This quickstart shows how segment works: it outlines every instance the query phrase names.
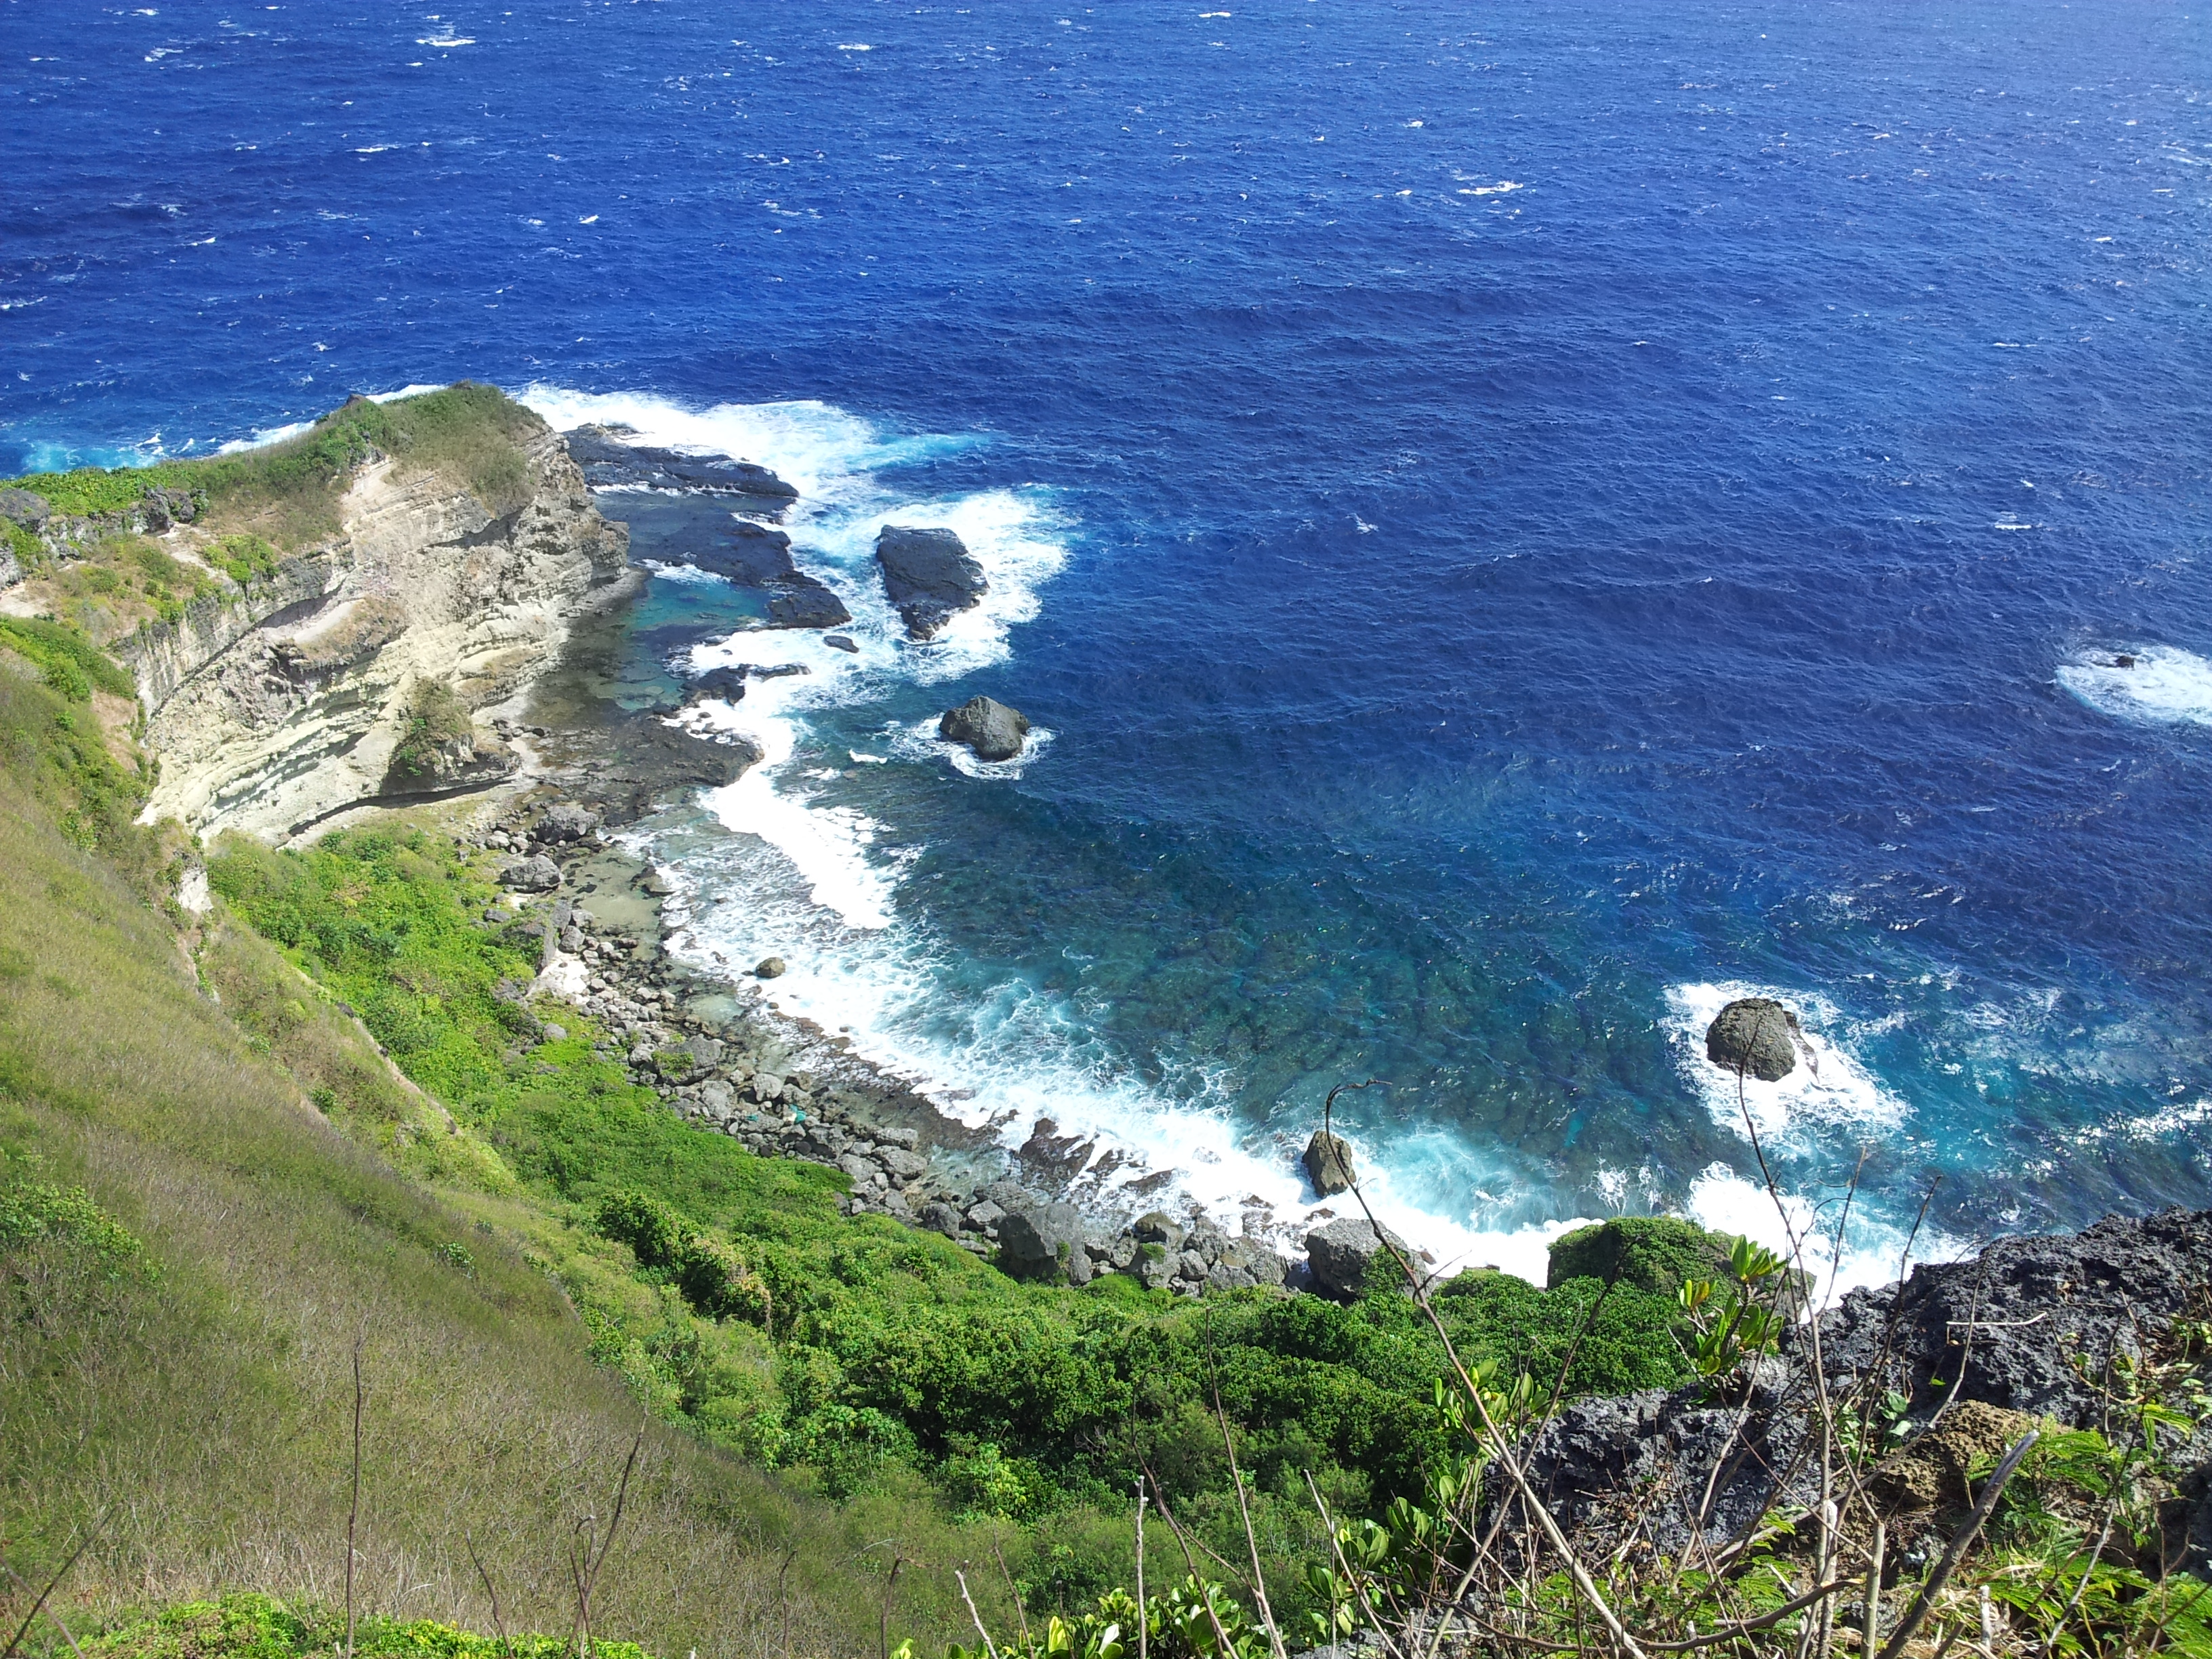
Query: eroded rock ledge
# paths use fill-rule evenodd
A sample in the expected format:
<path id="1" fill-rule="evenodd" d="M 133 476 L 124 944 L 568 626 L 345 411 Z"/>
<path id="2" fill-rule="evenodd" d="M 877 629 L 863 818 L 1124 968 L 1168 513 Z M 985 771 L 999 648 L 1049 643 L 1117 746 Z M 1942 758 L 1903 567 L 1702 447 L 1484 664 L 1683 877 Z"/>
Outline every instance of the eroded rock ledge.
<path id="1" fill-rule="evenodd" d="M 628 591 L 627 530 L 598 513 L 562 439 L 541 425 L 520 445 L 528 484 L 520 505 L 495 514 L 465 483 L 434 471 L 403 473 L 390 459 L 364 465 L 345 491 L 337 538 L 281 565 L 275 580 L 228 605 L 202 604 L 178 623 L 149 629 L 120 649 L 151 716 L 146 735 L 163 762 L 150 812 L 180 818 L 204 834 L 230 828 L 278 838 L 344 808 L 386 793 L 395 759 L 428 702 L 462 711 L 457 730 L 440 732 L 430 772 L 400 766 L 418 796 L 444 783 L 462 787 L 513 771 L 516 758 L 473 720 L 511 701 L 552 663 L 577 616 Z"/>

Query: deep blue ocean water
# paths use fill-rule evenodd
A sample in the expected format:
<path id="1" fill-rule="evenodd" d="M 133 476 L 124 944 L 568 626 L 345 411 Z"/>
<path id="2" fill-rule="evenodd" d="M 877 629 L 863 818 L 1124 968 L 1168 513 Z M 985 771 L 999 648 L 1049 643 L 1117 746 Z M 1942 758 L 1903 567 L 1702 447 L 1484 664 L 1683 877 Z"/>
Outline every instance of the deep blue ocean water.
<path id="1" fill-rule="evenodd" d="M 1289 1163 L 1334 1081 L 1389 1079 L 1341 1103 L 1388 1211 L 1446 1252 L 1526 1265 L 1544 1224 L 1627 1206 L 1753 1218 L 1757 1162 L 1735 1096 L 1698 1055 L 1701 1020 L 1737 988 L 1782 994 L 1804 1012 L 1821 1066 L 1748 1102 L 1777 1175 L 1806 1200 L 1832 1197 L 1864 1154 L 1853 1272 L 1877 1272 L 1936 1173 L 1933 1226 L 1949 1241 L 2212 1196 L 2212 107 L 2207 24 L 2172 4 L 1181 4 L 1083 8 L 621 3 L 85 6 L 0 3 L 0 468 L 203 452 L 369 392 L 468 376 L 672 441 L 752 453 L 808 486 L 800 558 L 855 598 L 860 658 L 775 636 L 817 674 L 744 705 L 772 760 L 731 798 L 659 826 L 692 891 L 699 953 L 786 951 L 788 999 L 1024 1136 L 1045 1115 L 1223 1207 L 1305 1212 Z M 994 608 L 943 653 L 903 652 L 868 593 L 875 524 L 956 524 L 992 570 Z M 1018 704 L 1052 736 L 1006 776 L 961 771 L 920 726 L 977 690 Z M 698 584 L 665 580 L 645 621 L 697 607 Z"/>

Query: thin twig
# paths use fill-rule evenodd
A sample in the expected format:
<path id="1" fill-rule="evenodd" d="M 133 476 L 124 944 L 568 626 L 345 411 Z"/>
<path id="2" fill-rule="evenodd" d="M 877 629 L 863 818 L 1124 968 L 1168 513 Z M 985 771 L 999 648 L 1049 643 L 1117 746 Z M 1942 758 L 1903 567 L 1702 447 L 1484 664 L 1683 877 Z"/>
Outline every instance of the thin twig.
<path id="1" fill-rule="evenodd" d="M 511 1656 L 514 1650 L 507 1633 L 500 1601 L 494 1587 L 473 1544 L 472 1535 L 465 1529 L 465 1544 L 487 1593 L 495 1628 L 506 1653 Z"/>
<path id="2" fill-rule="evenodd" d="M 1162 1517 L 1167 1520 L 1182 1553 L 1199 1594 L 1199 1598 L 1217 1640 L 1217 1655 L 1226 1656 L 1235 1651 L 1212 1605 L 1212 1599 L 1200 1572 L 1183 1530 L 1172 1516 L 1156 1474 L 1152 1478 Z"/>
<path id="3" fill-rule="evenodd" d="M 2117 1512 L 2118 1500 L 2116 1497 L 2109 1501 L 2098 1538 L 2081 1577 L 2066 1606 L 2044 1644 L 2045 1656 L 2054 1653 L 2057 1641 L 2078 1607 L 2104 1549 L 2109 1541 Z"/>
<path id="4" fill-rule="evenodd" d="M 1145 1554 L 1143 1522 L 1146 1498 L 1143 1481 L 1140 1477 L 1136 1485 L 1135 1531 L 1136 1600 L 1138 1613 L 1138 1659 L 1148 1659 L 1148 1616 L 1145 1585 Z"/>
<path id="5" fill-rule="evenodd" d="M 2039 1437 L 2039 1431 L 2031 1429 L 2012 1447 L 1985 1484 L 1971 1514 L 1956 1532 L 1936 1568 L 1918 1592 L 1887 1645 L 1881 1651 L 1880 1659 L 1897 1659 L 1925 1618 L 1936 1595 L 1939 1594 L 1994 1510 L 2002 1491 Z"/>
<path id="6" fill-rule="evenodd" d="M 1005 1563 L 995 1531 L 991 1537 L 991 1547 L 1016 1608 L 1024 1652 L 1033 1651 L 1022 1595 Z"/>
<path id="7" fill-rule="evenodd" d="M 998 1659 L 998 1652 L 987 1629 L 981 1620 L 971 1595 L 966 1584 L 963 1573 L 956 1569 L 956 1579 L 975 1626 L 983 1643 L 989 1659 Z"/>
<path id="8" fill-rule="evenodd" d="M 1336 1527 L 1310 1469 L 1302 1471 L 1329 1540 L 1332 1553 L 1348 1591 L 1358 1594 L 1358 1585 L 1342 1552 Z M 1387 1632 L 1378 1625 L 1375 1628 L 1391 1659 L 1403 1659 L 1403 1656 Z M 1341 1647 L 1341 1643 L 1332 1626 L 1330 1646 Z"/>
<path id="9" fill-rule="evenodd" d="M 879 1640 L 882 1659 L 890 1659 L 888 1632 L 891 1606 L 897 1580 L 906 1559 L 895 1550 L 894 1558 L 883 1600 L 879 1624 Z"/>
<path id="10" fill-rule="evenodd" d="M 1236 1456 L 1232 1436 L 1219 1398 L 1218 1379 L 1210 1376 L 1214 1407 L 1226 1450 L 1252 1570 L 1252 1590 L 1274 1659 L 1288 1659 L 1268 1601 L 1255 1534 Z M 1212 1357 L 1209 1348 L 1209 1371 Z"/>
<path id="11" fill-rule="evenodd" d="M 347 1530 L 347 1550 L 345 1579 L 346 1627 L 343 1648 L 344 1659 L 353 1659 L 356 1622 L 355 1583 L 356 1552 L 356 1531 L 360 1502 L 362 1462 L 362 1425 L 364 1395 L 362 1359 L 366 1334 L 365 1328 L 357 1334 L 351 1358 L 353 1382 L 351 1497 Z"/>
<path id="12" fill-rule="evenodd" d="M 28 1613 L 4 1649 L 0 1650 L 0 1659 L 7 1659 L 15 1653 L 50 1596 L 97 1535 L 100 1522 L 96 1519 L 94 1528 L 88 1531 L 50 1579 L 35 1600 Z"/>
<path id="13" fill-rule="evenodd" d="M 1547 1509 L 1535 1495 L 1512 1447 L 1491 1416 L 1486 1401 L 1459 1357 L 1420 1280 L 1409 1262 L 1376 1222 L 1359 1186 L 1351 1188 L 1382 1248 L 1388 1249 L 1411 1287 L 1416 1302 L 1441 1340 L 1462 1389 L 1473 1403 L 1485 1431 L 1497 1447 L 1497 1455 L 1529 1512 L 1535 1516 L 1553 1548 L 1566 1563 L 1574 1588 L 1596 1614 L 1614 1642 L 1633 1659 L 1642 1659 L 1642 1650 L 1617 1616 Z"/>

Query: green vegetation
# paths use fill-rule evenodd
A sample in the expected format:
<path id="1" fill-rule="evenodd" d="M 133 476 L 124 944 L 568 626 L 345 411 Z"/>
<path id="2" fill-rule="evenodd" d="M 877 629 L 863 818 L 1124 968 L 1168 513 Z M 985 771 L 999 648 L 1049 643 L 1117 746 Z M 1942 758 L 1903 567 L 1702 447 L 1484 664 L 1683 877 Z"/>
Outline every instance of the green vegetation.
<path id="1" fill-rule="evenodd" d="M 385 785 L 386 792 L 401 793 L 428 787 L 441 779 L 441 763 L 453 746 L 473 736 L 474 726 L 469 711 L 455 694 L 451 684 L 441 679 L 426 679 L 416 687 L 403 732 L 389 763 Z"/>
<path id="2" fill-rule="evenodd" d="M 1082 1291 L 1015 1283 L 939 1237 L 837 1212 L 846 1177 L 815 1164 L 752 1157 L 728 1138 L 692 1128 L 594 1050 L 589 1023 L 563 1009 L 562 1040 L 541 1042 L 539 1018 L 514 999 L 536 967 L 532 923 L 483 921 L 495 891 L 446 838 L 407 828 L 337 835 L 296 856 L 228 840 L 210 866 L 214 889 L 331 997 L 351 1006 L 401 1068 L 459 1121 L 444 1146 L 480 1140 L 513 1175 L 514 1189 L 461 1199 L 559 1277 L 592 1329 L 593 1349 L 663 1415 L 770 1468 L 793 1468 L 831 1495 L 908 1491 L 924 1476 L 953 1512 L 1027 1522 L 1060 1542 L 1059 1580 L 1073 1591 L 1109 1580 L 1127 1547 L 1117 1540 L 1088 1562 L 1065 1539 L 1114 1531 L 1122 1495 L 1146 1468 L 1216 1547 L 1230 1548 L 1237 1519 L 1215 1401 L 1228 1422 L 1289 1601 L 1299 1601 L 1298 1573 L 1324 1547 L 1306 1494 L 1306 1476 L 1352 1511 L 1424 1489 L 1443 1446 L 1431 1394 L 1443 1354 L 1411 1303 L 1385 1285 L 1353 1307 L 1255 1291 L 1190 1304 L 1110 1276 Z M 1547 1291 L 1502 1274 L 1463 1274 L 1438 1301 L 1456 1342 L 1513 1372 L 1571 1362 L 1567 1392 L 1662 1385 L 1686 1376 L 1670 1297 L 1582 1279 Z M 337 1111 L 391 1121 L 390 1108 L 351 1108 L 340 1095 Z M 240 1018 L 258 1030 L 265 1002 Z"/>
<path id="3" fill-rule="evenodd" d="M 1624 1217 L 1563 1234 L 1550 1248 L 1547 1282 L 1556 1285 L 1577 1278 L 1593 1279 L 1607 1285 L 1623 1284 L 1660 1297 L 1674 1298 L 1686 1281 L 1714 1278 L 1726 1272 L 1732 1239 L 1711 1234 L 1686 1220 L 1670 1217 Z"/>
<path id="4" fill-rule="evenodd" d="M 115 684 L 121 671 L 58 625 L 9 618 L 0 630 L 0 765 L 54 816 L 64 837 L 80 849 L 102 853 L 149 897 L 156 890 L 155 872 L 170 860 L 175 830 L 139 826 L 135 821 L 150 786 L 150 766 L 122 739 L 104 730 L 96 710 L 71 697 L 81 684 L 86 697 Z M 118 748 L 131 757 L 130 765 L 117 757 Z"/>
<path id="5" fill-rule="evenodd" d="M 344 1556 L 356 1340 L 366 1376 L 360 1549 L 362 1607 L 376 1617 L 495 1626 L 471 1560 L 474 1549 L 514 1628 L 568 1631 L 573 1602 L 564 1553 L 583 1515 L 605 1515 L 641 1417 L 634 1394 L 586 1353 L 592 1339 L 559 1285 L 509 1243 L 542 1226 L 584 1277 L 595 1257 L 626 1319 L 659 1293 L 636 1281 L 628 1249 L 519 1205 L 498 1159 L 380 1065 L 372 1042 L 265 943 L 218 920 L 196 975 L 169 921 L 110 864 L 60 832 L 42 794 L 64 774 L 40 723 L 69 707 L 35 680 L 0 673 L 0 1542 L 8 1567 L 38 1585 L 94 1529 L 55 1605 L 79 1633 L 131 1610 L 250 1587 L 331 1602 Z M 874 1642 L 880 1588 L 890 1559 L 866 1547 L 895 1536 L 909 1563 L 896 1589 L 902 1627 L 940 1643 L 964 1620 L 948 1564 L 990 1559 L 988 1540 L 962 1532 L 930 1498 L 880 1490 L 836 1508 L 685 1433 L 649 1431 L 595 1603 L 594 1626 L 663 1654 L 737 1658 L 773 1640 L 799 1652 L 852 1652 Z M 474 1213 L 442 1201 L 307 1104 L 308 1089 L 346 1108 L 334 1115 L 474 1201 Z M 975 1586 L 988 1617 L 1008 1616 L 1007 1592 L 994 1578 Z M 66 1656 L 58 1632 L 40 1623 L 30 1650 Z M 1014 1571 L 1035 1572 L 1022 1540 L 1006 1539 Z M 7 1584 L 10 1630 L 30 1609 Z"/>
<path id="6" fill-rule="evenodd" d="M 336 1659 L 347 1650 L 343 1613 L 309 1604 L 289 1605 L 263 1593 L 235 1592 L 215 1601 L 190 1601 L 167 1607 L 153 1617 L 124 1621 L 82 1644 L 85 1659 Z M 434 1620 L 374 1616 L 358 1622 L 350 1640 L 356 1659 L 559 1659 L 577 1650 L 574 1638 L 518 1633 L 511 1638 L 487 1638 Z M 594 1639 L 591 1646 L 599 1659 L 651 1659 L 645 1650 L 631 1643 Z"/>
<path id="7" fill-rule="evenodd" d="M 73 703 L 88 702 L 94 690 L 128 698 L 135 694 L 135 685 L 121 668 L 77 631 L 54 622 L 0 616 L 0 643 L 40 668 L 46 684 Z"/>
<path id="8" fill-rule="evenodd" d="M 265 574 L 272 561 L 258 550 L 296 549 L 336 531 L 337 485 L 374 454 L 389 455 L 406 471 L 444 470 L 464 480 L 490 514 L 510 512 L 526 498 L 530 475 L 519 446 L 544 430 L 538 418 L 492 387 L 464 382 L 439 391 L 386 404 L 356 398 L 294 438 L 251 451 L 138 468 L 88 469 L 21 477 L 9 484 L 42 495 L 55 514 L 67 517 L 97 517 L 124 513 L 156 489 L 183 492 L 202 504 L 207 523 L 233 531 L 221 540 L 224 568 L 242 582 L 234 565 Z"/>

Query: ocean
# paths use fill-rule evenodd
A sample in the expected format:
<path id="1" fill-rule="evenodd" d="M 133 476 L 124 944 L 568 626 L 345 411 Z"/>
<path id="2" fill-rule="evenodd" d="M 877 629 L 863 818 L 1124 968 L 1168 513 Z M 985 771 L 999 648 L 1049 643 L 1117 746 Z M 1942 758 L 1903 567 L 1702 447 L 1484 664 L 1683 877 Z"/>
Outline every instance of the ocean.
<path id="1" fill-rule="evenodd" d="M 503 386 L 558 423 L 624 422 L 651 441 L 762 461 L 801 488 L 796 556 L 853 609 L 855 654 L 800 633 L 740 631 L 667 661 L 666 628 L 742 609 L 661 543 L 618 694 L 640 704 L 714 662 L 805 664 L 717 712 L 769 755 L 744 781 L 639 830 L 684 890 L 684 951 L 704 963 L 786 957 L 775 999 L 927 1085 L 967 1121 L 1085 1142 L 1101 1201 L 1165 1171 L 1184 1201 L 1294 1237 L 1316 1204 L 1293 1162 L 1336 1083 L 1382 1080 L 1337 1102 L 1378 1212 L 1443 1260 L 1541 1273 L 1544 1243 L 1571 1220 L 1656 1208 L 1776 1237 L 1774 1191 L 1847 1282 L 1889 1277 L 1925 1200 L 1918 1254 L 2173 1203 L 2212 1204 L 2212 595 L 2211 58 L 2203 20 L 2156 4 L 1334 3 L 757 7 L 657 3 L 189 4 L 9 7 L 0 143 L 0 468 L 119 464 L 251 442 L 362 392 L 472 378 Z M 902 645 L 871 563 L 882 523 L 951 526 L 986 567 L 990 596 L 927 651 Z M 1799 1010 L 1818 1062 L 1745 1095 L 1702 1054 L 1703 1024 L 1728 997 L 1758 991 Z M 1039 728 L 1019 760 L 988 767 L 936 740 L 935 714 L 978 692 L 1018 705 Z"/>

